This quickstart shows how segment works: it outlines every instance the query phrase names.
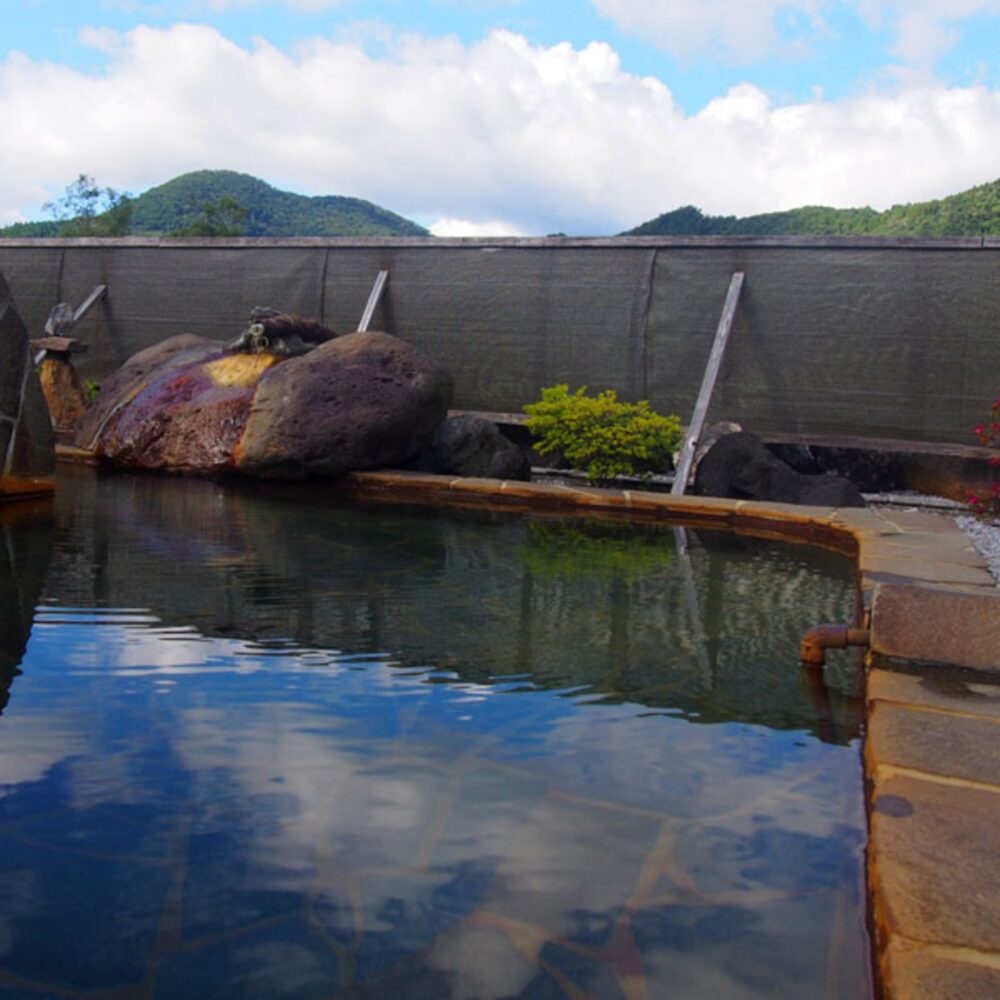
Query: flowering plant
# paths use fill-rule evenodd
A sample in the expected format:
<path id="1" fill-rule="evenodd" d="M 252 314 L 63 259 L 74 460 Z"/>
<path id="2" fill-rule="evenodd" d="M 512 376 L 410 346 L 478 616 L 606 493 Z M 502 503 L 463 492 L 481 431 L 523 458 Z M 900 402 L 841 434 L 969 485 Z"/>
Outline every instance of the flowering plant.
<path id="1" fill-rule="evenodd" d="M 989 462 L 991 469 L 991 482 L 988 492 L 982 496 L 967 490 L 967 496 L 970 507 L 977 513 L 987 513 L 1000 514 L 1000 482 L 997 478 L 996 468 L 1000 468 L 1000 396 L 992 403 L 990 420 L 977 425 L 974 429 L 980 444 L 996 450 L 997 454 L 990 455 Z"/>

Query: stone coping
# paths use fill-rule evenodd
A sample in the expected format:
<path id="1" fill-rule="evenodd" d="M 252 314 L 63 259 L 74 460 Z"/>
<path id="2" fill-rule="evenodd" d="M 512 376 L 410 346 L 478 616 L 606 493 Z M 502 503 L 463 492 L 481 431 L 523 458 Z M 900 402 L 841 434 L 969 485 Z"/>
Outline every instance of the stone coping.
<path id="1" fill-rule="evenodd" d="M 0 504 L 11 501 L 33 499 L 53 494 L 55 489 L 55 482 L 53 478 L 39 477 L 22 477 L 21 476 L 0 476 Z"/>
<path id="2" fill-rule="evenodd" d="M 876 970 L 884 998 L 1000 997 L 1000 601 L 1000 590 L 966 534 L 947 515 L 867 509 L 833 509 L 565 485 L 550 485 L 383 471 L 352 474 L 343 487 L 361 498 L 654 520 L 802 541 L 841 551 L 858 560 L 859 622 L 870 627 L 871 646 L 867 656 L 865 772 L 869 818 L 868 881 Z"/>

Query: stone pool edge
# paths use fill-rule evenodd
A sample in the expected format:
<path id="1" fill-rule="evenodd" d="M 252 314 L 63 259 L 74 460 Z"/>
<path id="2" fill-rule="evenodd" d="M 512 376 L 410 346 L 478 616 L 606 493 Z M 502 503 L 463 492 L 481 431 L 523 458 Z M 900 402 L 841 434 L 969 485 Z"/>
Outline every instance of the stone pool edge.
<path id="1" fill-rule="evenodd" d="M 462 478 L 398 471 L 351 473 L 341 487 L 360 498 L 670 521 L 674 524 L 716 528 L 819 545 L 855 557 L 858 571 L 858 621 L 871 629 L 871 647 L 866 658 L 864 767 L 869 828 L 867 859 L 869 905 L 878 990 L 883 997 L 1000 996 L 1000 887 L 996 883 L 996 859 L 1000 854 L 1000 689 L 983 682 L 1000 673 L 1000 590 L 967 535 L 946 515 L 917 512 L 823 508 L 579 486 Z"/>

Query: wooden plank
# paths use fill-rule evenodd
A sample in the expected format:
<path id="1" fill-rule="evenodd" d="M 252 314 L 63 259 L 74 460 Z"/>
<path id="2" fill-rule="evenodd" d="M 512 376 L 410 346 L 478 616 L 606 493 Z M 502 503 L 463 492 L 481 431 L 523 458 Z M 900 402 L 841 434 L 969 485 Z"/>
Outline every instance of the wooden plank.
<path id="1" fill-rule="evenodd" d="M 86 353 L 88 349 L 87 345 L 74 338 L 55 336 L 48 336 L 31 340 L 31 345 L 33 349 L 37 350 L 69 354 L 76 353 Z"/>
<path id="2" fill-rule="evenodd" d="M 515 413 L 492 411 L 453 409 L 448 411 L 448 417 L 468 415 L 481 417 L 496 424 L 525 425 L 528 419 L 527 413 Z"/>
<path id="3" fill-rule="evenodd" d="M 697 446 L 731 330 L 745 276 L 743 272 L 733 272 L 725 302 L 686 437 L 682 446 L 676 474 L 671 493 L 677 496 L 685 493 Z"/>
<path id="4" fill-rule="evenodd" d="M 79 307 L 74 311 L 73 320 L 74 325 L 80 321 L 87 313 L 105 294 L 107 290 L 107 286 L 103 284 L 99 284 L 93 288 L 89 295 Z"/>
<path id="5" fill-rule="evenodd" d="M 370 324 L 376 308 L 384 290 L 389 274 L 388 270 L 380 270 L 377 275 L 356 332 L 364 332 L 368 330 Z"/>
<path id="6" fill-rule="evenodd" d="M 996 450 L 983 446 L 959 444 L 952 442 L 933 442 L 913 440 L 797 433 L 791 434 L 759 430 L 758 435 L 766 444 L 794 444 L 809 447 L 821 447 L 849 449 L 882 453 L 895 453 L 980 460 L 986 460 L 996 454 Z"/>

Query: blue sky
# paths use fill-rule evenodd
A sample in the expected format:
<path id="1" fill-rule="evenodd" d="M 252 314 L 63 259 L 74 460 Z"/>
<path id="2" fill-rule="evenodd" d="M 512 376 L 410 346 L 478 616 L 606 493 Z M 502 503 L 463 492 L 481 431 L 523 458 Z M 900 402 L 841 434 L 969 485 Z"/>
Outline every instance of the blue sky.
<path id="1" fill-rule="evenodd" d="M 303 194 L 348 194 L 370 199 L 445 233 L 611 233 L 687 203 L 715 213 L 744 214 L 817 203 L 879 207 L 943 195 L 1000 177 L 1000 0 L 555 0 L 417 0 L 12 0 L 6 4 L 0 68 L 0 114 L 7 125 L 0 155 L 0 223 L 33 217 L 82 170 L 113 187 L 137 193 L 185 171 L 207 167 L 238 169 Z"/>

